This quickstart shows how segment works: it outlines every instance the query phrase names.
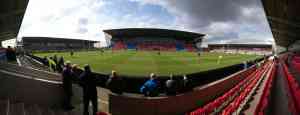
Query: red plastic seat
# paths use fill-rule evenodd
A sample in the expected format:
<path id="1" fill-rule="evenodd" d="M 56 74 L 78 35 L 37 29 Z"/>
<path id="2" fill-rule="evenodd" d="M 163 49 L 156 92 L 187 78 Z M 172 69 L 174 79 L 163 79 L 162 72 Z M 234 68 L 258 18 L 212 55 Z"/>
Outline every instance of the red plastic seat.
<path id="1" fill-rule="evenodd" d="M 103 112 L 98 112 L 97 115 L 109 115 L 107 113 Z"/>

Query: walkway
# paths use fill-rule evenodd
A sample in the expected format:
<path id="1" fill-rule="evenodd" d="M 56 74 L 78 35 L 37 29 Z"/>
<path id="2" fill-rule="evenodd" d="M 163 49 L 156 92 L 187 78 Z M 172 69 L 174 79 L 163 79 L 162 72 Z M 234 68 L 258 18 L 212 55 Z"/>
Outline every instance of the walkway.
<path id="1" fill-rule="evenodd" d="M 287 89 L 286 79 L 284 77 L 283 68 L 279 63 L 276 75 L 274 79 L 274 84 L 271 90 L 271 94 L 270 109 L 270 113 L 268 114 L 275 115 L 292 115 L 290 111 L 289 112 L 288 97 L 289 97 L 288 94 L 289 93 Z"/>

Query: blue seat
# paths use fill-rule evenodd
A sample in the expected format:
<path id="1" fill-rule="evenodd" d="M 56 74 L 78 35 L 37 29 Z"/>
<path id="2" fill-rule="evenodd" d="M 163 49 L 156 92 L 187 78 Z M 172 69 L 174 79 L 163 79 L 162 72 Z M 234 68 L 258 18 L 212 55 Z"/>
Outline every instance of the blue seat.
<path id="1" fill-rule="evenodd" d="M 136 49 L 136 46 L 138 46 L 134 43 L 127 43 L 127 49 Z"/>
<path id="2" fill-rule="evenodd" d="M 180 42 L 177 42 L 176 45 L 176 50 L 179 51 L 186 49 L 184 48 L 184 44 Z"/>

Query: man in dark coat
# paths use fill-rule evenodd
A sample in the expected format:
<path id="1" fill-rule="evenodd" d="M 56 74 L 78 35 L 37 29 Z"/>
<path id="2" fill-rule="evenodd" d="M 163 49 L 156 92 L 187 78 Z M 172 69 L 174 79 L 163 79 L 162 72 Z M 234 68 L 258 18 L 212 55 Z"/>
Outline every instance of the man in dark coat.
<path id="1" fill-rule="evenodd" d="M 170 78 L 170 79 L 166 81 L 166 95 L 171 96 L 172 96 L 176 95 L 178 86 L 177 81 L 173 79 L 173 75 L 171 73 Z"/>
<path id="2" fill-rule="evenodd" d="M 193 90 L 193 88 L 191 86 L 191 80 L 188 79 L 186 75 L 185 76 L 184 74 L 183 79 L 181 83 L 181 91 L 179 92 L 183 93 L 188 92 Z"/>
<path id="3" fill-rule="evenodd" d="M 66 63 L 66 67 L 64 69 L 62 73 L 63 81 L 63 87 L 65 95 L 64 105 L 64 109 L 66 110 L 70 110 L 74 108 L 71 104 L 71 97 L 73 96 L 72 87 L 72 81 L 73 75 L 71 69 L 71 65 L 70 61 L 67 61 Z"/>
<path id="4" fill-rule="evenodd" d="M 53 57 L 53 61 L 57 64 L 58 64 L 58 60 L 57 55 L 54 55 Z"/>
<path id="5" fill-rule="evenodd" d="M 124 87 L 124 83 L 121 77 L 117 76 L 117 73 L 114 71 L 112 71 L 112 73 L 110 77 L 106 83 L 107 88 L 110 89 L 111 92 L 121 95 L 123 92 Z"/>
<path id="6" fill-rule="evenodd" d="M 44 65 L 49 66 L 48 57 L 46 56 L 44 56 L 43 60 L 43 64 L 46 64 Z"/>
<path id="7" fill-rule="evenodd" d="M 63 57 L 60 57 L 57 64 L 56 63 L 56 67 L 58 71 L 58 72 L 62 72 L 64 65 L 64 61 Z"/>
<path id="8" fill-rule="evenodd" d="M 6 51 L 7 60 L 10 61 L 16 61 L 16 54 L 14 49 L 10 46 L 9 45 Z"/>
<path id="9" fill-rule="evenodd" d="M 74 80 L 77 81 L 75 80 L 79 81 L 81 79 L 79 79 L 82 72 L 83 72 L 79 67 L 79 65 L 75 64 L 73 64 L 72 67 L 72 71 L 75 77 Z"/>
<path id="10" fill-rule="evenodd" d="M 83 88 L 83 95 L 84 107 L 84 111 L 83 115 L 89 115 L 89 110 L 88 112 L 89 105 L 90 100 L 92 102 L 93 110 L 93 115 L 97 115 L 96 114 L 98 110 L 97 96 L 96 79 L 94 74 L 93 74 L 89 65 L 85 65 L 84 70 L 84 71 L 80 76 L 81 84 Z"/>

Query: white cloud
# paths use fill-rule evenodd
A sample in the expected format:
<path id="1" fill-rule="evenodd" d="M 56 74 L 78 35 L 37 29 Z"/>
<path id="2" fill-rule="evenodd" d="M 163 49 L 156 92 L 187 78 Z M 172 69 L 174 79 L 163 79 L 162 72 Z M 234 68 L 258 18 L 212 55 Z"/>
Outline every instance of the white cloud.
<path id="1" fill-rule="evenodd" d="M 104 35 L 101 31 L 104 29 L 122 28 L 139 27 L 149 27 L 175 29 L 204 33 L 208 35 L 206 38 L 208 42 L 217 42 L 221 41 L 226 42 L 230 42 L 234 41 L 245 42 L 259 41 L 262 42 L 269 41 L 273 39 L 270 31 L 260 3 L 257 2 L 260 0 L 252 0 L 248 1 L 242 0 L 229 1 L 211 0 L 207 1 L 199 0 L 191 0 L 187 1 L 181 0 L 129 0 L 130 2 L 139 3 L 138 7 L 132 5 L 133 3 L 124 4 L 124 0 L 30 0 L 20 32 L 18 37 L 25 36 L 41 36 L 62 37 L 82 39 L 99 40 L 104 41 Z M 173 16 L 174 20 L 162 20 L 160 16 L 140 15 L 134 14 L 139 10 L 148 5 L 158 6 L 166 10 L 169 14 Z M 122 11 L 114 11 L 114 10 L 122 7 L 129 11 L 116 17 L 115 15 Z"/>
<path id="2" fill-rule="evenodd" d="M 62 37 L 73 38 L 86 39 L 90 39 L 90 36 L 93 40 L 97 40 L 97 38 L 94 38 L 97 33 L 99 33 L 99 24 L 97 24 L 96 15 L 95 9 L 99 10 L 104 4 L 104 2 L 100 0 L 87 1 L 79 0 L 30 0 L 21 28 L 19 35 L 19 37 L 24 36 L 43 36 Z M 77 33 L 79 28 L 84 28 L 89 32 L 83 33 Z M 81 19 L 86 19 L 90 21 L 83 25 L 79 24 Z M 94 30 L 98 30 L 96 34 Z"/>

